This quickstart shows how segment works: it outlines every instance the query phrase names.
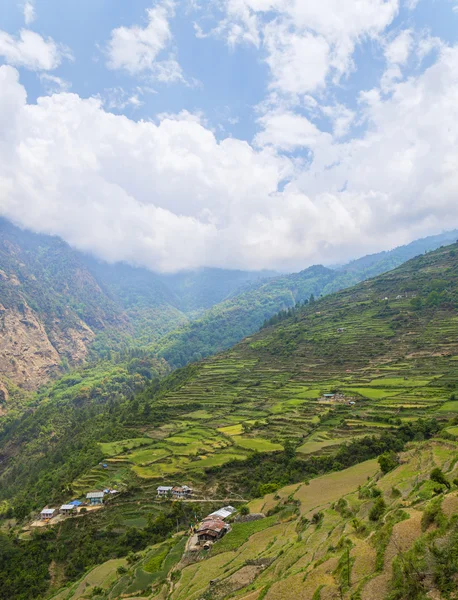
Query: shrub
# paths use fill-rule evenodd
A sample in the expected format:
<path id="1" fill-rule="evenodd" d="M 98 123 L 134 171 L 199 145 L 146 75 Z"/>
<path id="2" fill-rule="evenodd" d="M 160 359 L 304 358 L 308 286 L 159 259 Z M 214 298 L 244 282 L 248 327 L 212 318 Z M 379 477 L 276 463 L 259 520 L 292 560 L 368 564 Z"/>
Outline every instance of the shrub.
<path id="1" fill-rule="evenodd" d="M 394 498 L 398 498 L 402 496 L 402 495 L 399 489 L 393 486 L 391 492 L 392 497 Z"/>
<path id="2" fill-rule="evenodd" d="M 376 500 L 374 504 L 369 513 L 369 519 L 372 521 L 379 521 L 384 514 L 386 509 L 386 504 L 383 498 L 381 496 L 376 499 Z"/>
<path id="3" fill-rule="evenodd" d="M 323 512 L 319 511 L 320 512 L 315 513 L 312 518 L 312 523 L 316 525 L 320 523 L 323 520 L 324 516 Z"/>
<path id="4" fill-rule="evenodd" d="M 441 498 L 435 498 L 427 505 L 423 513 L 421 524 L 424 532 L 430 525 L 435 524 L 440 526 L 443 521 L 444 517 L 441 507 Z"/>
<path id="5" fill-rule="evenodd" d="M 430 479 L 435 482 L 444 485 L 448 488 L 449 490 L 451 486 L 449 482 L 440 468 L 436 467 L 437 468 L 433 469 L 430 475 Z"/>
<path id="6" fill-rule="evenodd" d="M 250 510 L 248 506 L 249 505 L 244 505 L 239 508 L 240 515 L 245 516 L 250 514 Z"/>
<path id="7" fill-rule="evenodd" d="M 385 474 L 397 467 L 399 463 L 397 456 L 394 451 L 386 452 L 379 456 L 378 461 L 383 474 Z"/>

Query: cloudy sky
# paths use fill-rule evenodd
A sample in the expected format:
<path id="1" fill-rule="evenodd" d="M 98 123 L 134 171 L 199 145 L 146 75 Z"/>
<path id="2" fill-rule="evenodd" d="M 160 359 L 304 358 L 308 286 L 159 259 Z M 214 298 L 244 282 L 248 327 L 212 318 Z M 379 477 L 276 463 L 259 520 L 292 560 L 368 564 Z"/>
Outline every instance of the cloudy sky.
<path id="1" fill-rule="evenodd" d="M 205 266 L 232 268 L 298 270 L 314 263 L 339 262 L 458 226 L 458 0 L 58 0 L 0 0 L 0 213 L 22 227 L 61 236 L 73 246 L 110 261 L 126 261 L 162 272 Z"/>

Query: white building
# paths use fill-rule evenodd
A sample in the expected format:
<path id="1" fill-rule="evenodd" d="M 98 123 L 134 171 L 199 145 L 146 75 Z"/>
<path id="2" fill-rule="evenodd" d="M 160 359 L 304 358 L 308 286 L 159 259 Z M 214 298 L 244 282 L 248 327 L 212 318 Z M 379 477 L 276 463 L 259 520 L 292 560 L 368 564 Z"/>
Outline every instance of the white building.
<path id="1" fill-rule="evenodd" d="M 168 497 L 168 495 L 172 493 L 173 487 L 171 486 L 159 486 L 157 489 L 157 495 L 160 497 Z"/>
<path id="2" fill-rule="evenodd" d="M 41 512 L 40 516 L 42 520 L 49 520 L 53 518 L 56 514 L 58 509 L 54 508 L 44 508 Z"/>

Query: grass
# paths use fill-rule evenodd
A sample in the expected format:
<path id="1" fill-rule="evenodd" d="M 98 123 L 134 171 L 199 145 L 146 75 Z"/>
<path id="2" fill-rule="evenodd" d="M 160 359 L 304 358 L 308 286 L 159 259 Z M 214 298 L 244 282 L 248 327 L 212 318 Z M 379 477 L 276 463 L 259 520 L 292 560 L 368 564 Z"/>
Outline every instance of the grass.
<path id="1" fill-rule="evenodd" d="M 458 412 L 458 401 L 448 401 L 450 402 L 445 402 L 439 409 L 439 413 L 453 413 Z"/>
<path id="2" fill-rule="evenodd" d="M 298 447 L 297 452 L 301 454 L 310 454 L 319 452 L 324 449 L 350 441 L 345 438 L 338 438 L 336 439 L 331 439 L 320 441 L 313 441 L 305 442 L 302 446 Z"/>
<path id="3" fill-rule="evenodd" d="M 283 450 L 283 446 L 277 443 L 274 443 L 268 440 L 261 438 L 250 438 L 238 436 L 234 436 L 234 441 L 236 445 L 242 448 L 249 450 L 260 452 L 271 452 Z"/>
<path id="4" fill-rule="evenodd" d="M 225 552 L 237 550 L 253 535 L 266 529 L 276 524 L 278 520 L 278 516 L 273 516 L 261 520 L 244 523 L 234 523 L 232 526 L 232 530 L 219 542 L 212 547 L 212 556 Z"/>
<path id="5" fill-rule="evenodd" d="M 115 456 L 121 454 L 127 450 L 131 450 L 139 447 L 146 446 L 153 444 L 155 442 L 150 438 L 134 438 L 115 442 L 103 443 L 99 443 L 101 450 L 106 457 Z"/>
<path id="6" fill-rule="evenodd" d="M 373 387 L 354 387 L 350 388 L 346 388 L 345 391 L 346 393 L 357 394 L 364 397 L 375 400 L 388 397 L 392 397 L 397 395 L 401 393 L 401 390 L 377 388 Z"/>

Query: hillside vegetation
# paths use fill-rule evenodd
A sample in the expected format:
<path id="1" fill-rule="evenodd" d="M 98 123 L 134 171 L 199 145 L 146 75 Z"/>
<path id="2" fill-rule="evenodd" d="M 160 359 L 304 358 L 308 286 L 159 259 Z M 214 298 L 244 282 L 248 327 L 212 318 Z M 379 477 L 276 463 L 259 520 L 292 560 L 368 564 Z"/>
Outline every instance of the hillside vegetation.
<path id="1" fill-rule="evenodd" d="M 117 362 L 133 349 L 146 349 L 175 368 L 224 350 L 253 332 L 279 311 L 291 308 L 313 295 L 318 296 L 332 292 L 392 268 L 416 254 L 455 240 L 456 231 L 424 239 L 386 253 L 367 257 L 337 270 L 314 267 L 297 274 L 274 277 L 273 272 L 251 272 L 210 269 L 163 275 L 121 264 L 111 265 L 100 262 L 74 250 L 58 238 L 23 231 L 0 219 L 0 396 L 0 417 L 9 409 L 22 403 L 29 392 L 77 366 L 100 360 Z"/>
<path id="2" fill-rule="evenodd" d="M 315 266 L 295 274 L 285 275 L 245 285 L 247 289 L 238 291 L 229 298 L 217 304 L 199 318 L 184 324 L 157 342 L 151 349 L 159 356 L 166 359 L 173 368 L 183 366 L 192 361 L 196 361 L 231 347 L 245 337 L 253 333 L 280 311 L 287 311 L 308 300 L 312 295 L 316 298 L 350 287 L 362 281 L 389 271 L 418 255 L 455 242 L 458 236 L 458 232 L 454 231 L 423 239 L 387 252 L 367 256 L 340 267 L 331 269 L 320 266 Z"/>
<path id="3" fill-rule="evenodd" d="M 434 497 L 454 496 L 458 405 L 457 361 L 458 357 L 458 249 L 454 245 L 417 258 L 394 271 L 297 308 L 223 354 L 185 368 L 135 389 L 135 374 L 142 366 L 135 362 L 131 369 L 133 377 L 114 390 L 109 378 L 84 391 L 84 378 L 52 386 L 33 412 L 11 421 L 0 435 L 3 460 L 0 464 L 0 496 L 7 527 L 18 527 L 45 504 L 63 502 L 104 486 L 123 491 L 98 522 L 98 514 L 65 522 L 62 541 L 79 548 L 80 561 L 65 549 L 53 551 L 61 526 L 16 542 L 4 555 L 14 552 L 19 564 L 33 541 L 43 559 L 39 593 L 11 596 L 17 599 L 44 596 L 67 582 L 76 582 L 88 570 L 106 561 L 126 558 L 129 552 L 143 553 L 129 563 L 109 563 L 99 590 L 90 590 L 84 582 L 77 597 L 116 598 L 146 591 L 145 598 L 269 598 L 284 598 L 286 586 L 296 585 L 303 598 L 338 598 L 335 593 L 370 599 L 379 588 L 388 594 L 410 582 L 389 543 L 397 523 L 421 520 L 425 511 L 434 513 L 422 545 L 403 549 L 417 553 L 408 559 L 420 573 L 427 552 L 434 556 L 430 527 L 441 530 L 440 544 L 455 544 L 454 520 L 436 520 Z M 155 498 L 157 484 L 191 483 L 200 497 L 238 505 L 249 500 L 251 512 L 263 511 L 271 517 L 247 528 L 237 526 L 207 557 L 206 569 L 182 563 L 178 574 L 168 577 L 164 561 L 179 539 L 170 537 L 177 525 L 186 528 L 195 505 L 186 505 L 177 516 Z M 396 454 L 408 451 L 399 460 L 410 461 L 402 482 L 382 483 L 375 458 L 385 453 L 389 469 L 397 466 Z M 421 588 L 392 598 L 422 598 L 428 589 L 443 590 L 432 570 Z M 445 471 L 448 485 L 425 483 L 435 465 Z M 372 555 L 373 564 L 355 566 L 358 543 L 365 558 Z M 154 565 L 152 577 L 144 575 L 143 559 Z M 377 574 L 384 575 L 384 587 L 378 583 L 364 589 Z M 208 589 L 214 578 L 227 581 L 220 589 Z M 351 540 L 350 557 L 339 540 L 342 536 Z M 348 494 L 349 508 L 342 501 L 337 511 L 330 506 Z M 76 588 L 69 588 L 57 598 L 72 598 Z M 371 491 L 374 483 L 383 493 L 383 505 L 378 491 Z M 254 550 L 241 551 L 252 539 Z M 117 573 L 119 565 L 127 569 L 120 579 Z M 310 500 L 309 490 L 316 490 L 317 500 Z M 50 559 L 58 576 L 50 576 Z M 171 545 L 150 548 L 169 539 Z M 304 543 L 316 531 L 316 541 Z M 15 570 L 4 570 L 14 579 Z M 84 535 L 86 525 L 93 534 Z M 346 574 L 352 568 L 350 583 Z"/>
<path id="4" fill-rule="evenodd" d="M 384 600 L 451 598 L 456 590 L 458 537 L 458 443 L 438 440 L 415 443 L 397 457 L 398 466 L 384 474 L 374 459 L 343 471 L 322 476 L 308 483 L 289 486 L 250 504 L 252 512 L 263 511 L 268 517 L 258 521 L 234 523 L 231 532 L 209 552 L 203 551 L 197 554 L 184 553 L 184 541 L 179 535 L 164 543 L 148 547 L 130 560 L 111 560 L 92 570 L 74 584 L 51 598 L 55 600 L 141 598 L 145 600 L 262 600 L 328 600 L 339 599 Z M 438 470 L 443 474 L 446 485 L 431 481 L 431 473 Z"/>
<path id="5" fill-rule="evenodd" d="M 155 274 L 147 270 L 120 264 L 114 265 L 99 262 L 71 248 L 59 238 L 24 231 L 1 219 L 0 229 L 0 417 L 11 405 L 16 406 L 23 400 L 24 392 L 33 391 L 41 385 L 79 365 L 100 360 L 117 361 L 134 348 L 146 347 L 214 304 L 221 301 L 245 283 L 269 275 L 265 273 L 220 270 L 216 269 L 168 276 Z"/>

